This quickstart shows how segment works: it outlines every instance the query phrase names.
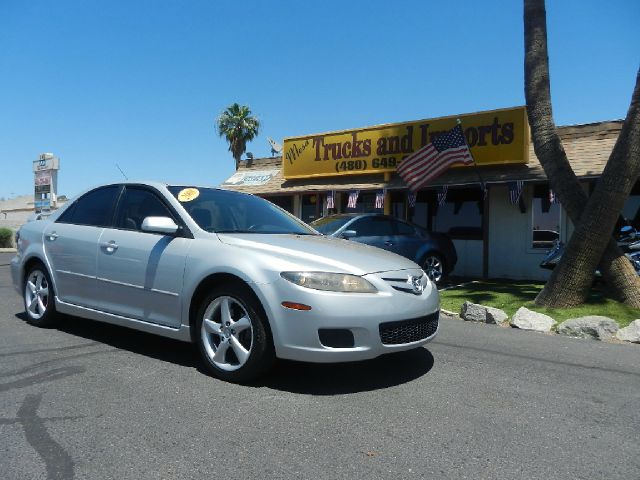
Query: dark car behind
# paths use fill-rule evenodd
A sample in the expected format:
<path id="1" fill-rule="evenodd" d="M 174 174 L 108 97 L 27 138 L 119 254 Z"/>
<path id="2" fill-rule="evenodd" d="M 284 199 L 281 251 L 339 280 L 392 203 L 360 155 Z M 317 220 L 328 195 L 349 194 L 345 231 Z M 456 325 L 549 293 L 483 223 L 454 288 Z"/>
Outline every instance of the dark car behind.
<path id="1" fill-rule="evenodd" d="M 454 269 L 457 259 L 457 254 L 453 243 L 449 237 L 444 234 L 429 232 L 423 228 L 387 215 L 375 214 L 338 214 L 321 218 L 311 223 L 312 227 L 324 234 L 348 239 L 381 248 L 396 253 L 412 260 L 422 267 L 429 277 L 435 282 L 439 282 Z"/>

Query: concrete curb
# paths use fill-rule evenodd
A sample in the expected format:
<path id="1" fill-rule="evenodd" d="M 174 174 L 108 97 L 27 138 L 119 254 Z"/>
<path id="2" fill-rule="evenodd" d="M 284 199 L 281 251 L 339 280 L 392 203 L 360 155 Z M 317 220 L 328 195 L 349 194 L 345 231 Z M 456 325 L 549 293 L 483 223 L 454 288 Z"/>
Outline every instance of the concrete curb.
<path id="1" fill-rule="evenodd" d="M 0 248 L 0 253 L 15 253 L 16 251 L 16 249 L 14 248 Z"/>

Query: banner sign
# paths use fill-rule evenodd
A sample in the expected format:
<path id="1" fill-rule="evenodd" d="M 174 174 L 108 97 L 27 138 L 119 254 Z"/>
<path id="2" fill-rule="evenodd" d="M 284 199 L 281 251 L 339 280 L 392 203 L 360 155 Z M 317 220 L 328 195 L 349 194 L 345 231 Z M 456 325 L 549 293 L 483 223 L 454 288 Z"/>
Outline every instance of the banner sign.
<path id="1" fill-rule="evenodd" d="M 258 170 L 254 171 L 247 171 L 237 172 L 228 179 L 223 182 L 223 185 L 232 185 L 255 186 L 267 184 L 272 177 L 278 173 L 278 170 Z"/>
<path id="2" fill-rule="evenodd" d="M 392 172 L 404 158 L 432 141 L 438 135 L 452 129 L 460 118 L 467 143 L 478 166 L 506 164 L 523 164 L 528 162 L 529 129 L 525 107 L 512 108 L 409 122 L 385 125 L 284 139 L 283 156 L 283 175 L 285 179 Z M 451 168 L 469 168 L 466 166 L 455 166 Z"/>

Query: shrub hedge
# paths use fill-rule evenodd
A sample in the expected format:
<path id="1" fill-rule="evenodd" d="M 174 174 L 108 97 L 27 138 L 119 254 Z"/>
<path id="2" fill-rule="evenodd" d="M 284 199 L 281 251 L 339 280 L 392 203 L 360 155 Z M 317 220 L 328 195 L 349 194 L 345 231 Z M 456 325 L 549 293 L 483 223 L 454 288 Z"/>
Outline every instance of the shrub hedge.
<path id="1" fill-rule="evenodd" d="M 8 248 L 13 247 L 14 231 L 8 228 L 0 228 L 0 248 Z"/>

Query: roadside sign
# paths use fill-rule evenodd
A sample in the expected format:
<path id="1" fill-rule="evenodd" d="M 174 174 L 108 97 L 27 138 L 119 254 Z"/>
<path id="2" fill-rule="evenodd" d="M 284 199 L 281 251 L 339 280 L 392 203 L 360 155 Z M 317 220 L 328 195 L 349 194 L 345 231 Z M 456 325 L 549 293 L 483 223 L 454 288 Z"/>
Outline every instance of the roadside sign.
<path id="1" fill-rule="evenodd" d="M 51 192 L 51 185 L 49 184 L 45 184 L 41 185 L 35 185 L 34 193 L 36 194 L 47 193 Z"/>

